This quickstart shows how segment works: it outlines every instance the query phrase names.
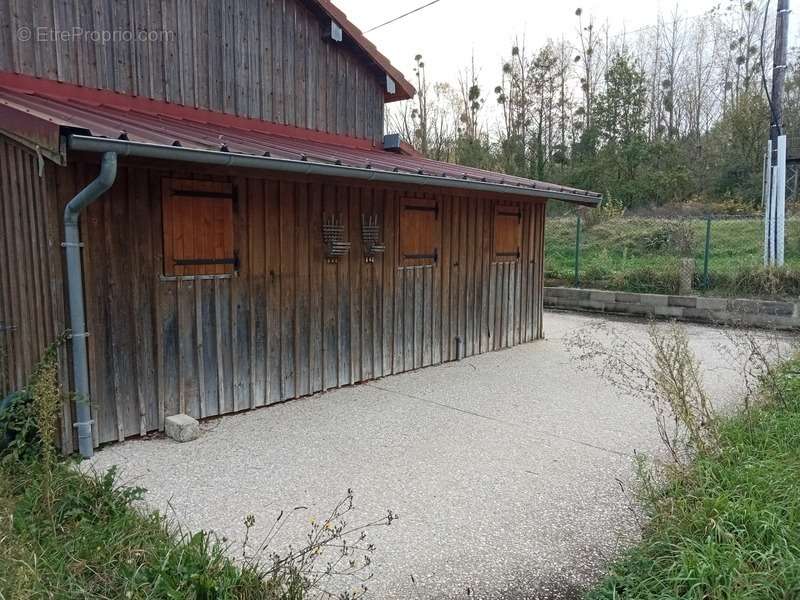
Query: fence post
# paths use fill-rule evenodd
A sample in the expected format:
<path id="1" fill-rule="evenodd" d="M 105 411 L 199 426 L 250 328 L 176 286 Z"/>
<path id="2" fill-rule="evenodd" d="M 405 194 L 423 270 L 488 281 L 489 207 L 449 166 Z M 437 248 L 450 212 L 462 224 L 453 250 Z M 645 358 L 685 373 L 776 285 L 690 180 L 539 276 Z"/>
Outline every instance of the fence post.
<path id="1" fill-rule="evenodd" d="M 706 228 L 705 245 L 704 256 L 703 279 L 703 285 L 704 289 L 708 289 L 710 285 L 709 276 L 709 261 L 710 249 L 711 227 L 712 218 L 710 214 L 706 218 Z"/>
<path id="2" fill-rule="evenodd" d="M 580 282 L 579 274 L 580 266 L 580 257 L 581 235 L 581 217 L 578 213 L 576 221 L 576 235 L 575 258 L 575 269 L 574 286 L 579 288 Z"/>

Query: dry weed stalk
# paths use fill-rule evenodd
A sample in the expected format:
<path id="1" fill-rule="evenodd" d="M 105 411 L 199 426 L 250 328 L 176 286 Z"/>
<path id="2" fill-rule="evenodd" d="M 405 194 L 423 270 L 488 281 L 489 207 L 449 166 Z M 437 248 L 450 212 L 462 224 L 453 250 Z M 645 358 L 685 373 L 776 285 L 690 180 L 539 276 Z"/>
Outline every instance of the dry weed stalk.
<path id="1" fill-rule="evenodd" d="M 367 594 L 366 583 L 373 577 L 370 567 L 375 546 L 367 540 L 368 530 L 384 526 L 389 526 L 400 517 L 390 510 L 381 518 L 356 526 L 349 524 L 348 517 L 354 510 L 352 489 L 342 498 L 324 520 L 311 519 L 311 527 L 304 545 L 298 548 L 290 547 L 285 554 L 270 552 L 271 567 L 262 570 L 265 577 L 270 577 L 277 581 L 282 578 L 287 580 L 289 589 L 298 584 L 306 598 L 338 598 L 342 600 L 355 600 Z M 288 521 L 289 513 L 282 511 L 254 552 L 247 551 L 250 532 L 256 523 L 254 515 L 248 515 L 245 520 L 245 537 L 242 546 L 242 560 L 259 569 L 260 557 L 269 551 L 277 535 Z M 355 589 L 337 593 L 326 589 L 326 585 L 342 579 L 348 579 L 356 584 Z M 307 507 L 297 507 L 290 513 L 307 511 Z"/>
<path id="2" fill-rule="evenodd" d="M 603 321 L 577 330 L 565 340 L 570 353 L 584 365 L 596 372 L 618 389 L 648 402 L 654 412 L 659 435 L 675 464 L 686 466 L 695 454 L 712 452 L 716 448 L 717 440 L 713 406 L 704 388 L 700 363 L 691 351 L 685 328 L 674 323 L 662 325 L 652 323 L 649 328 L 647 341 L 643 342 L 617 331 Z"/>
<path id="3" fill-rule="evenodd" d="M 29 417 L 33 422 L 38 438 L 38 461 L 42 471 L 42 493 L 48 510 L 52 509 L 52 484 L 53 472 L 57 459 L 57 430 L 62 402 L 62 392 L 59 380 L 58 363 L 58 350 L 68 337 L 68 331 L 60 335 L 46 348 L 37 364 L 33 368 L 25 391 L 30 405 Z"/>
<path id="4" fill-rule="evenodd" d="M 785 380 L 780 374 L 782 365 L 799 351 L 798 340 L 776 331 L 756 331 L 743 329 L 725 329 L 724 334 L 728 343 L 720 345 L 719 352 L 727 361 L 741 369 L 746 391 L 744 402 L 747 411 L 758 397 L 765 397 L 784 406 L 786 405 L 785 391 L 783 387 Z"/>

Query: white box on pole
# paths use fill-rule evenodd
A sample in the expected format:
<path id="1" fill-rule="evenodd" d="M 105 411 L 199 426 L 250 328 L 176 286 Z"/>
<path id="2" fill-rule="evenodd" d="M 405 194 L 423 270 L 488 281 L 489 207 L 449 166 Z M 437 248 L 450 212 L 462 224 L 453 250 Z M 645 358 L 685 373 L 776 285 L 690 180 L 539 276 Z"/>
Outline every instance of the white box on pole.
<path id="1" fill-rule="evenodd" d="M 776 264 L 783 267 L 784 261 L 785 239 L 785 202 L 786 180 L 786 166 L 787 140 L 785 135 L 780 135 L 777 140 L 777 163 L 776 167 L 777 175 L 774 184 L 776 192 Z"/>
<path id="2" fill-rule="evenodd" d="M 771 140 L 768 140 L 766 153 L 764 157 L 762 180 L 762 206 L 764 223 L 763 258 L 764 267 L 770 265 L 770 242 L 771 238 L 770 234 L 771 210 L 770 202 L 771 194 Z"/>

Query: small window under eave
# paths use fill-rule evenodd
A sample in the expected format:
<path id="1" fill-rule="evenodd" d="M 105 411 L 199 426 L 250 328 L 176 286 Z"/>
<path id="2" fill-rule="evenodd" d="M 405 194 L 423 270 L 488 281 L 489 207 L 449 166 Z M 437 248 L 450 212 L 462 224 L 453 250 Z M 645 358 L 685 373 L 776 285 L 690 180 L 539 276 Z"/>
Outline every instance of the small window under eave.
<path id="1" fill-rule="evenodd" d="M 432 265 L 438 261 L 441 235 L 438 201 L 409 198 L 402 201 L 400 211 L 400 229 L 399 233 L 400 241 L 400 267 Z"/>
<path id="2" fill-rule="evenodd" d="M 233 215 L 233 205 L 234 195 L 232 185 L 227 183 L 191 180 L 163 179 L 162 214 L 164 275 L 168 277 L 223 275 L 234 273 L 237 263 L 234 248 Z"/>
<path id="3" fill-rule="evenodd" d="M 522 215 L 520 206 L 496 205 L 495 214 L 494 249 L 495 261 L 502 262 L 515 261 L 519 259 L 521 255 L 522 229 Z"/>

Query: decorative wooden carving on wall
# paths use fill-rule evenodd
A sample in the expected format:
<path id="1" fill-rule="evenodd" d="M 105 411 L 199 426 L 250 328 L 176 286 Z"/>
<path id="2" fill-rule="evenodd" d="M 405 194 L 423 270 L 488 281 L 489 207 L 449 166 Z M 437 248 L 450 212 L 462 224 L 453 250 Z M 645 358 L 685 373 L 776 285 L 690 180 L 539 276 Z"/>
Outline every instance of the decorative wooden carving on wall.
<path id="1" fill-rule="evenodd" d="M 382 255 L 385 251 L 385 245 L 380 243 L 380 226 L 378 222 L 378 215 L 366 215 L 362 214 L 362 239 L 364 247 L 365 262 L 374 262 L 376 255 Z"/>
<path id="2" fill-rule="evenodd" d="M 344 240 L 345 227 L 342 221 L 341 215 L 330 215 L 326 214 L 323 219 L 322 233 L 326 259 L 331 263 L 336 263 L 340 257 L 345 256 L 349 254 L 351 243 Z"/>

